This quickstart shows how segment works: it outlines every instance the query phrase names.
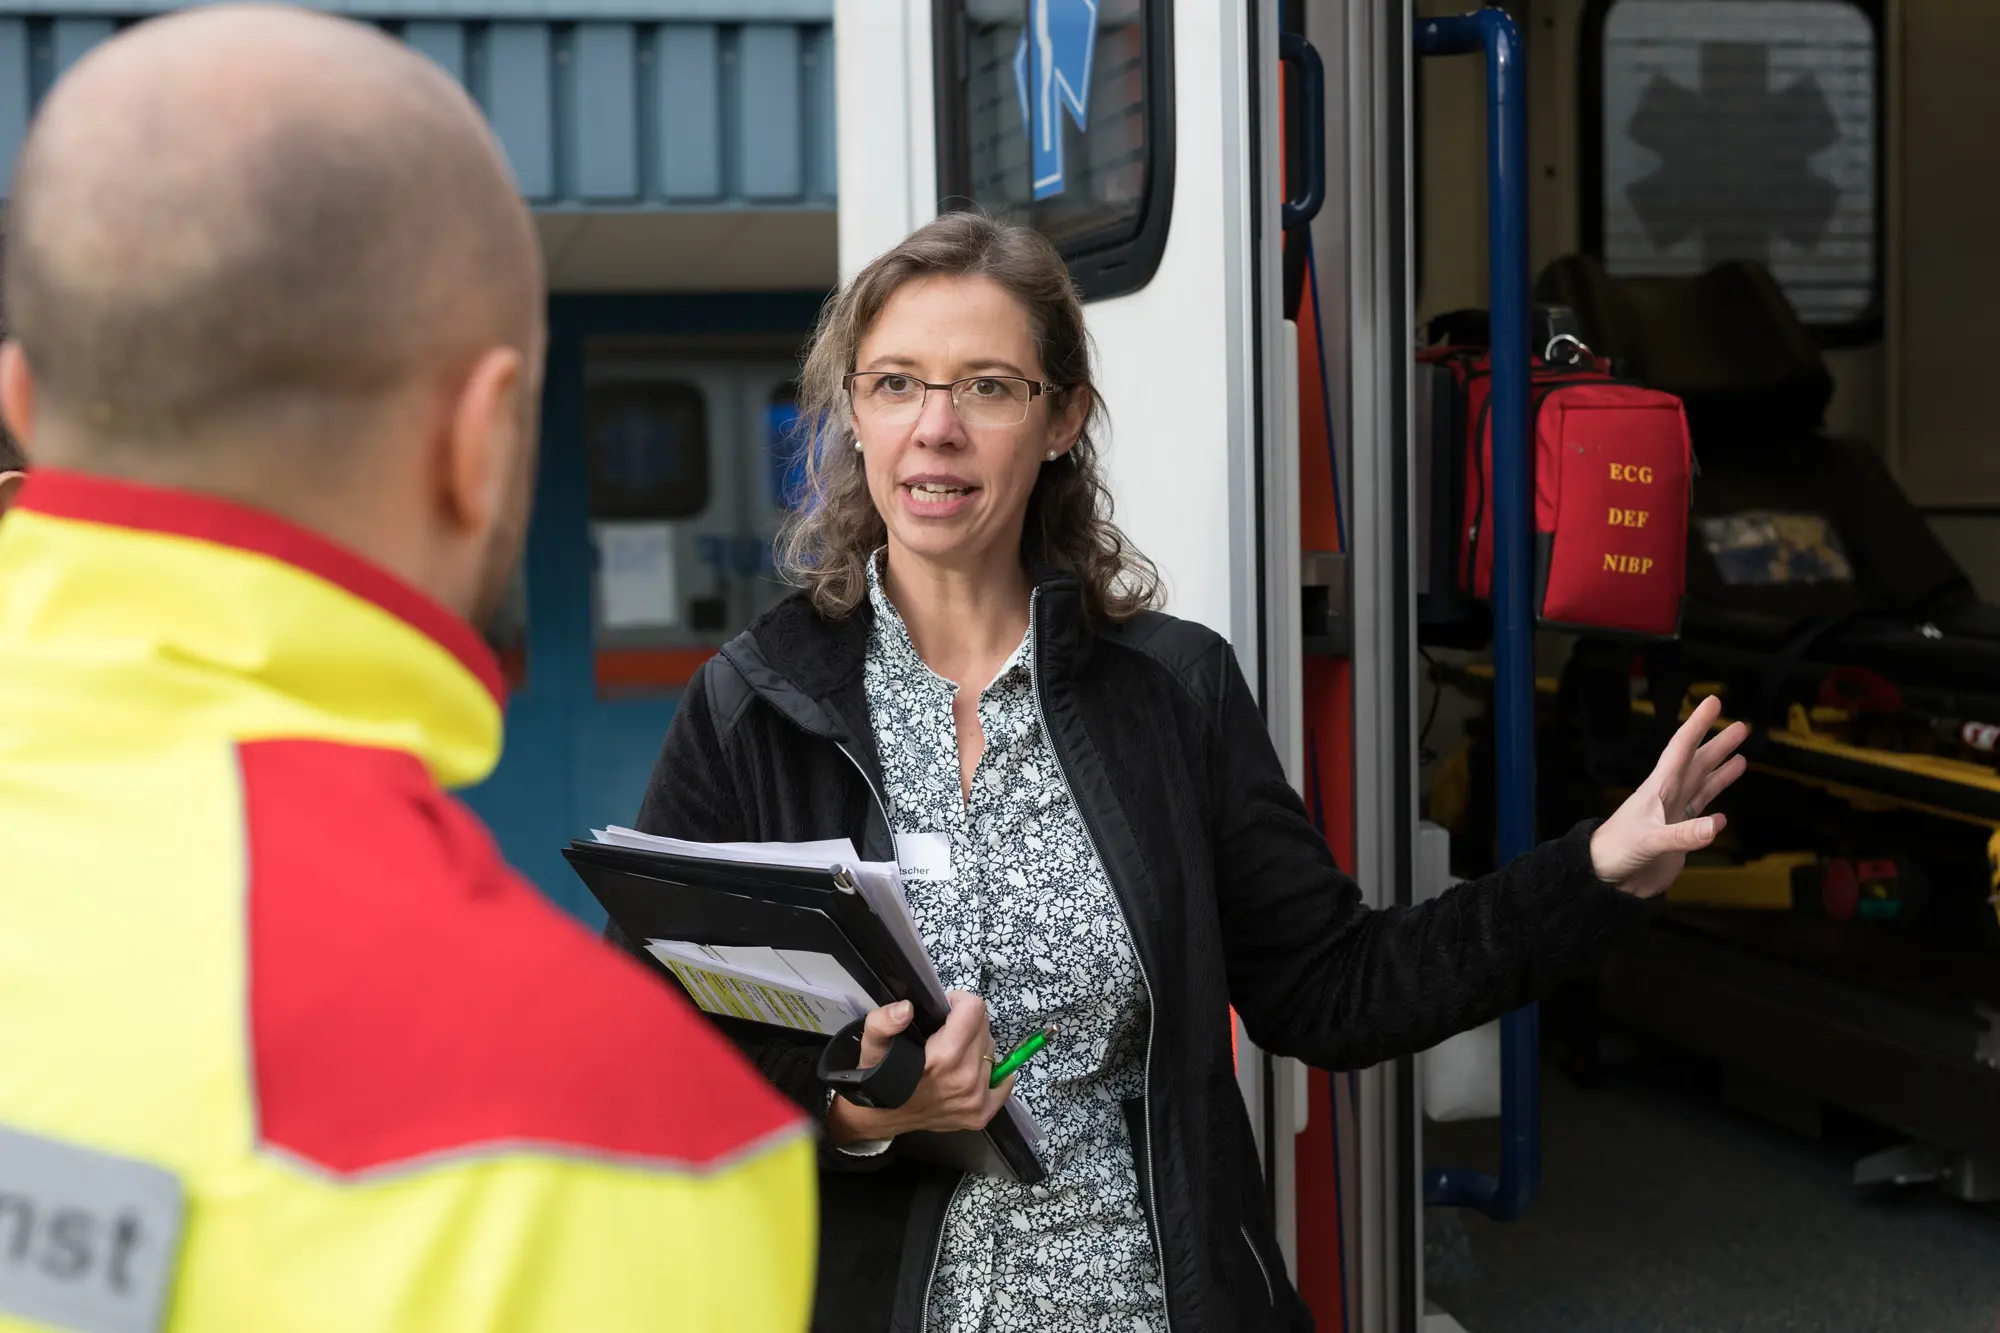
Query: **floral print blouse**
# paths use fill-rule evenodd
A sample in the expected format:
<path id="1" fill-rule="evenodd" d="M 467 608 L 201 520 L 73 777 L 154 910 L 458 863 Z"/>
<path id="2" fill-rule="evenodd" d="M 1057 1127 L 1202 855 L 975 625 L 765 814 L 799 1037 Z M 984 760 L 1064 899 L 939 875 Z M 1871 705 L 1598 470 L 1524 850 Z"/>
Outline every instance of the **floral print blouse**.
<path id="1" fill-rule="evenodd" d="M 1003 1054 L 1039 1027 L 1054 1025 L 1058 1034 L 1018 1074 L 1014 1090 L 1046 1133 L 1047 1178 L 1033 1187 L 968 1174 L 951 1199 L 929 1295 L 926 1333 L 1164 1333 L 1166 1324 L 1160 1272 L 1148 1229 L 1122 1102 L 1142 1096 L 1149 1001 L 1124 919 L 1059 769 L 1039 714 L 1033 686 L 1033 630 L 979 696 L 978 713 L 985 743 L 967 801 L 962 794 L 952 707 L 956 687 L 926 667 L 881 585 L 878 559 L 870 562 L 870 596 L 876 614 L 865 663 L 866 693 L 895 833 L 949 841 L 950 861 L 925 878 L 905 876 L 909 907 L 946 990 L 970 990 L 985 1000 L 994 1041 Z"/>

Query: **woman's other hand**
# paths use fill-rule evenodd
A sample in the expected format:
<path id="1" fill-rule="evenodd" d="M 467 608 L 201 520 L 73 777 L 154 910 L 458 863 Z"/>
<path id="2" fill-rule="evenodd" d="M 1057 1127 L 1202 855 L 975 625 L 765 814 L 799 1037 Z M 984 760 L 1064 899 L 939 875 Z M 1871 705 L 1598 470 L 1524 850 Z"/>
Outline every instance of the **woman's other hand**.
<path id="1" fill-rule="evenodd" d="M 995 1050 L 983 1001 L 975 994 L 953 991 L 947 997 L 951 1009 L 945 1024 L 925 1042 L 925 1073 L 905 1105 L 891 1109 L 862 1108 L 837 1097 L 827 1115 L 828 1133 L 836 1145 L 890 1139 L 907 1132 L 984 1129 L 1011 1093 L 1016 1078 L 1011 1075 L 997 1087 L 988 1086 Z M 878 1064 L 886 1053 L 890 1040 L 908 1028 L 914 1014 L 909 1003 L 905 1001 L 873 1010 L 866 1019 L 859 1061 L 863 1069 Z"/>
<path id="2" fill-rule="evenodd" d="M 1746 760 L 1735 752 L 1749 732 L 1740 721 L 1703 743 L 1722 708 L 1713 696 L 1703 700 L 1669 743 L 1651 775 L 1592 836 L 1590 848 L 1594 868 L 1600 879 L 1638 897 L 1651 897 L 1666 891 L 1680 874 L 1687 854 L 1708 847 L 1727 823 L 1721 814 L 1703 815 L 1708 806 L 1746 770 Z"/>

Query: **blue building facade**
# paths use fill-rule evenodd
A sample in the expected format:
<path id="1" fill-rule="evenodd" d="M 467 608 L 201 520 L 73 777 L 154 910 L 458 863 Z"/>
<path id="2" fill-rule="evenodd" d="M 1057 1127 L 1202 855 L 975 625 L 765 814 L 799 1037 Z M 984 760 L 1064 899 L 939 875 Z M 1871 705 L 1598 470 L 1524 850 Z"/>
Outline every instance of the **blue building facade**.
<path id="1" fill-rule="evenodd" d="M 602 916 L 560 858 L 561 847 L 593 826 L 631 822 L 679 691 L 703 659 L 779 594 L 768 557 L 793 464 L 791 389 L 798 350 L 836 276 L 832 0 L 475 0 L 404 0 L 391 6 L 334 2 L 316 6 L 378 24 L 452 73 L 482 108 L 536 217 L 550 277 L 550 331 L 537 508 L 508 616 L 493 632 L 512 681 L 506 754 L 493 778 L 467 795 L 513 860 L 562 905 L 593 922 Z M 147 14 L 175 7 L 89 0 L 0 0 L 0 175 L 10 171 L 35 105 L 58 76 L 92 46 Z"/>

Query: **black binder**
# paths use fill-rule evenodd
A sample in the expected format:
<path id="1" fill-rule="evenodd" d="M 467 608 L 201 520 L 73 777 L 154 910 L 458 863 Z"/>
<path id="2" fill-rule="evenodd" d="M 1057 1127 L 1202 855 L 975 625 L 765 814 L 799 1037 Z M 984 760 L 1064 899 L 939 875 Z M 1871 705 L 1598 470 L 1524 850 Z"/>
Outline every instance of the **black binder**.
<path id="1" fill-rule="evenodd" d="M 943 1026 L 948 1014 L 905 961 L 894 935 L 858 890 L 849 869 L 837 865 L 820 870 L 716 860 L 589 841 L 573 841 L 562 854 L 614 922 L 633 940 L 668 939 L 708 945 L 766 947 L 828 954 L 846 968 L 879 1006 L 907 999 L 913 1006 L 913 1028 L 926 1037 Z M 1024 1135 L 1003 1109 L 983 1131 L 907 1134 L 898 1139 L 899 1150 L 961 1169 L 1035 1185 L 1047 1172 Z M 656 969 L 686 995 L 678 980 L 662 965 Z"/>

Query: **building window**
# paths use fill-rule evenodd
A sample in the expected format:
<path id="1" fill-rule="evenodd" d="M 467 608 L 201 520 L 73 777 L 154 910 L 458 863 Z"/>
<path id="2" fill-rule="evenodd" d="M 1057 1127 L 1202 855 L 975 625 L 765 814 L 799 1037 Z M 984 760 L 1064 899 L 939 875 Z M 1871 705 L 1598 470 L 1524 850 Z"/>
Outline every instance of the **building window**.
<path id="1" fill-rule="evenodd" d="M 1171 201 L 1173 163 L 1169 0 L 936 0 L 937 145 L 941 208 L 974 205 L 1000 219 L 1034 226 L 1057 244 L 1087 298 L 1097 299 L 1136 290 L 1150 280 L 1164 247 Z"/>
<path id="2" fill-rule="evenodd" d="M 1598 0 L 1586 16 L 1583 57 L 1584 247 L 1600 256 L 1612 275 L 1691 275 L 1728 259 L 1765 262 L 1804 320 L 1832 342 L 1879 337 L 1881 285 L 1881 39 L 1876 7 L 1858 0 Z"/>

